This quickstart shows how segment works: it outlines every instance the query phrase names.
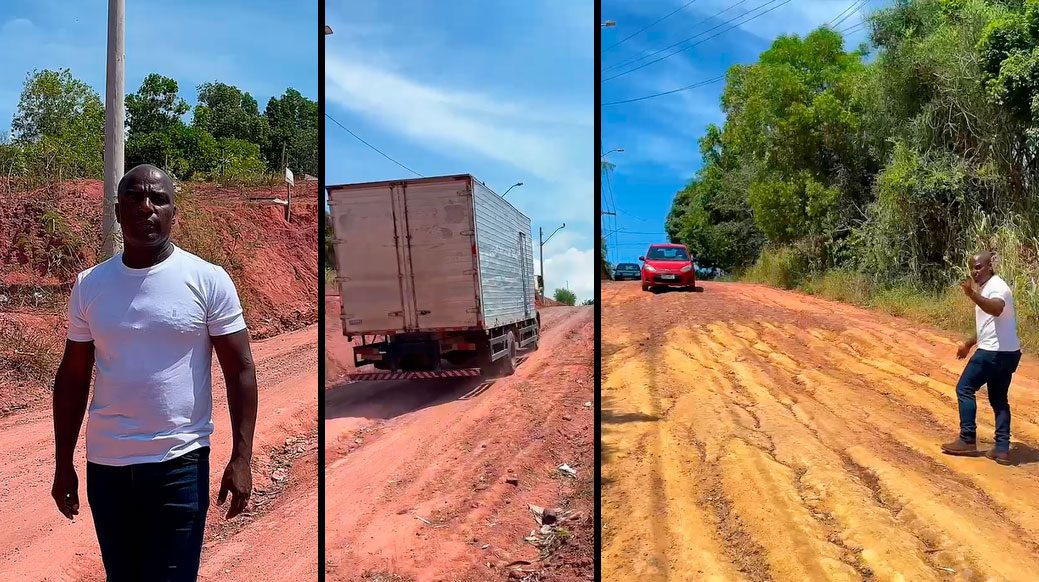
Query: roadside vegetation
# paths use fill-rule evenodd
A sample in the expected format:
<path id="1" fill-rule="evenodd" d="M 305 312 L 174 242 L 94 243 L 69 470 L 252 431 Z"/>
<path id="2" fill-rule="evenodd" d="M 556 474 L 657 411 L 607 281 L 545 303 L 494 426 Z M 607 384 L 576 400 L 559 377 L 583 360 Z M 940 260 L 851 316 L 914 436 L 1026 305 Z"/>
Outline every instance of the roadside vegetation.
<path id="1" fill-rule="evenodd" d="M 980 249 L 998 252 L 997 271 L 1014 289 L 1025 347 L 1039 348 L 1039 61 L 1039 0 L 904 0 L 869 15 L 870 44 L 846 50 L 841 35 L 825 27 L 804 36 L 780 36 L 755 64 L 733 66 L 728 72 L 721 102 L 726 118 L 722 126 L 709 125 L 699 144 L 704 163 L 696 175 L 676 196 L 665 226 L 671 241 L 687 243 L 704 267 L 718 267 L 740 278 L 875 308 L 959 332 L 971 329 L 974 313 L 955 284 L 967 276 L 968 258 Z"/>

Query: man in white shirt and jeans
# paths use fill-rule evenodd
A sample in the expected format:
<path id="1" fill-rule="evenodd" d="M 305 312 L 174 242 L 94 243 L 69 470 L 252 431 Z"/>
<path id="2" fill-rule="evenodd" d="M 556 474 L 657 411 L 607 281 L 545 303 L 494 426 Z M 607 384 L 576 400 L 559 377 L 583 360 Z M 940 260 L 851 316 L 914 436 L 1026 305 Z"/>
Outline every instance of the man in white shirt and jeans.
<path id="1" fill-rule="evenodd" d="M 1016 313 L 1012 292 L 1006 282 L 995 273 L 992 263 L 996 254 L 985 251 L 973 257 L 971 267 L 972 278 L 978 289 L 967 279 L 961 283 L 962 289 L 975 305 L 976 333 L 957 349 L 957 359 L 964 359 L 976 343 L 977 349 L 965 367 L 956 387 L 960 420 L 960 435 L 955 441 L 941 445 L 944 452 L 955 455 L 970 455 L 976 453 L 976 405 L 975 394 L 982 385 L 987 385 L 988 398 L 995 415 L 995 445 L 985 455 L 1003 465 L 1011 464 L 1009 456 L 1011 415 L 1008 400 L 1008 393 L 1012 377 L 1018 366 L 1021 358 L 1020 344 L 1016 329 Z"/>
<path id="2" fill-rule="evenodd" d="M 209 436 L 213 432 L 211 374 L 212 353 L 215 349 L 226 383 L 233 442 L 230 460 L 224 472 L 217 503 L 223 505 L 229 492 L 232 497 L 227 519 L 244 511 L 251 491 L 251 456 L 257 406 L 256 382 L 246 325 L 234 283 L 223 269 L 173 245 L 169 234 L 175 218 L 174 186 L 169 176 L 155 166 L 141 165 L 128 172 L 119 183 L 116 212 L 125 240 L 125 251 L 77 275 L 69 302 L 69 324 L 64 356 L 56 375 L 53 400 L 56 463 L 52 495 L 60 512 L 71 520 L 79 511 L 78 479 L 74 465 L 74 450 L 87 405 L 92 370 L 97 368 L 86 431 L 86 489 L 108 581 L 196 580 L 209 497 Z"/>

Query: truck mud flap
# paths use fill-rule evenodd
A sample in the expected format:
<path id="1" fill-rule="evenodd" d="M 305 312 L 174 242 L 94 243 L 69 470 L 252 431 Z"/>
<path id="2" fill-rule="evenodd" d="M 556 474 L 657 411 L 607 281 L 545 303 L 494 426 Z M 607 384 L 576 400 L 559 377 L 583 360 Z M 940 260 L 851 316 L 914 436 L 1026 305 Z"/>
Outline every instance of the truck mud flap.
<path id="1" fill-rule="evenodd" d="M 399 380 L 406 379 L 427 379 L 446 378 L 469 377 L 477 377 L 481 375 L 481 368 L 466 368 L 455 370 L 429 371 L 395 372 L 354 372 L 346 375 L 352 380 L 363 381 Z"/>

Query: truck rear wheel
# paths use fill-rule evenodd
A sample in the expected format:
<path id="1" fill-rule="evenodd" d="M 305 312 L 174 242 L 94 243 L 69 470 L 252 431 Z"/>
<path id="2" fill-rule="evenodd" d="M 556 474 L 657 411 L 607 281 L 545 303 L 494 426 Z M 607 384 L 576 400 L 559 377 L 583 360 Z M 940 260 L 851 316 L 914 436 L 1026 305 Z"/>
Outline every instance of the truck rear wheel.
<path id="1" fill-rule="evenodd" d="M 508 352 L 507 355 L 501 358 L 498 363 L 498 370 L 500 375 L 505 376 L 511 375 L 516 371 L 516 366 L 515 362 L 516 358 L 517 346 L 514 333 L 510 330 L 507 335 L 506 343 Z"/>

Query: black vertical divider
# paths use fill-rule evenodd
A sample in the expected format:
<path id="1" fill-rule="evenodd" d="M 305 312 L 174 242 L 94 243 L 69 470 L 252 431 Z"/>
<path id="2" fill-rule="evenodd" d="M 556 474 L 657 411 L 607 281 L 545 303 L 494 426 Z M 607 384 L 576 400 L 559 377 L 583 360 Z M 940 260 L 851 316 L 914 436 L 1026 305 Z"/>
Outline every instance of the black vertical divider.
<path id="1" fill-rule="evenodd" d="M 599 104 L 601 100 L 601 5 L 599 0 L 593 0 L 595 4 L 594 11 L 595 48 L 594 101 L 594 127 L 595 139 L 592 145 L 595 163 L 595 181 L 594 214 L 595 236 L 594 243 L 596 247 L 594 271 L 594 361 L 593 365 L 594 377 L 594 392 L 593 396 L 594 410 L 594 541 L 593 547 L 594 573 L 595 580 L 601 580 L 602 573 L 601 556 L 601 454 L 601 341 L 601 270 L 602 260 L 600 256 L 602 252 L 601 203 L 602 174 L 600 168 L 601 119 Z"/>
<path id="2" fill-rule="evenodd" d="M 325 379 L 324 359 L 325 341 L 324 331 L 325 311 L 325 255 L 324 248 L 325 218 L 325 122 L 325 0 L 318 0 L 318 107 L 319 122 L 317 127 L 318 133 L 318 202 L 317 206 L 318 218 L 317 238 L 318 250 L 318 295 L 317 299 L 318 327 L 317 351 L 318 381 L 317 417 L 318 461 L 318 528 L 317 537 L 319 562 L 318 567 L 318 579 L 323 581 L 325 577 L 325 471 L 324 406 L 323 390 Z"/>

